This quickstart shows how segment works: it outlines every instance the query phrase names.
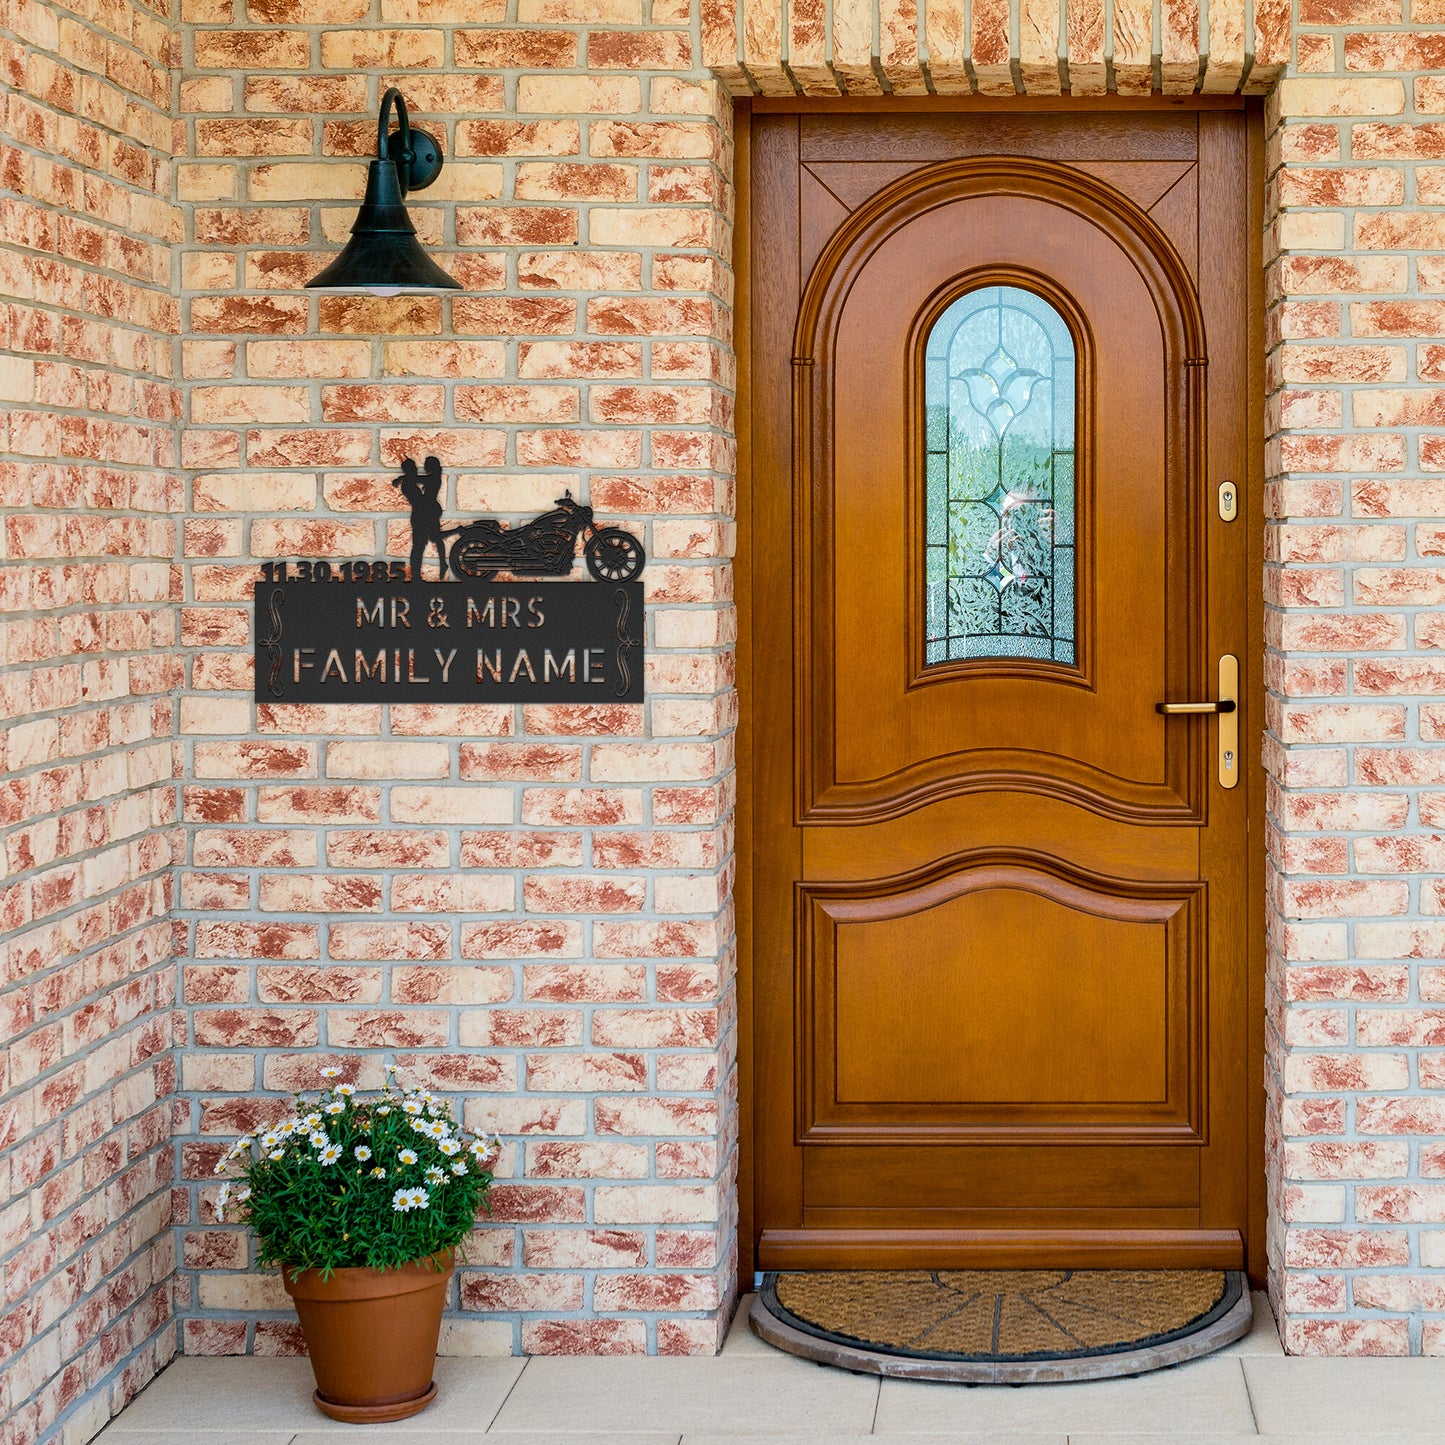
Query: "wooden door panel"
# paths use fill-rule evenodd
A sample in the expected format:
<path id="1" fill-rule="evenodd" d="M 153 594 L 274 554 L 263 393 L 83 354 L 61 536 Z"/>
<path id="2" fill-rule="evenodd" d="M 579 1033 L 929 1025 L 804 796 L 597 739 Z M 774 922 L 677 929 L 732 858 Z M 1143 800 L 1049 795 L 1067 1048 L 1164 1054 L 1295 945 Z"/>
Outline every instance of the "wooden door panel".
<path id="1" fill-rule="evenodd" d="M 797 665 L 804 747 L 799 820 L 820 823 L 884 820 L 966 790 L 1003 786 L 1069 796 L 1106 814 L 1197 823 L 1208 773 L 1205 730 L 1170 727 L 1152 711 L 1157 700 L 1190 692 L 1201 655 L 1186 620 L 1203 568 L 1197 553 L 1201 484 L 1196 456 L 1184 443 L 1193 427 L 1189 372 L 1203 339 L 1182 272 L 1168 273 L 1169 242 L 1141 216 L 1126 230 L 1094 182 L 1058 166 L 980 164 L 915 172 L 886 192 L 895 204 L 855 214 L 847 245 L 831 244 L 810 279 L 817 319 L 800 323 L 794 411 L 811 446 L 799 456 L 797 494 L 809 548 L 802 561 Z M 1040 294 L 1071 323 L 1077 355 L 1077 664 L 1071 667 L 1005 660 L 924 667 L 922 465 L 919 439 L 921 351 L 932 320 L 957 294 L 1011 281 Z M 1095 637 L 1100 608 L 1135 625 L 1111 630 L 1107 648 Z M 908 639 L 908 646 L 877 646 L 879 638 Z"/>
<path id="2" fill-rule="evenodd" d="M 1193 279 L 1198 279 L 1199 238 L 1198 211 L 1198 167 L 1192 167 L 1168 191 L 1148 208 L 1151 217 L 1171 240 Z"/>
<path id="3" fill-rule="evenodd" d="M 838 922 L 835 938 L 833 990 L 836 1039 L 836 1103 L 874 1105 L 873 1114 L 890 1103 L 981 1106 L 991 1118 L 1017 1107 L 1159 1103 L 1167 1097 L 1168 918 L 1138 922 L 1089 913 L 1019 889 L 995 888 L 958 898 L 911 917 L 876 924 Z M 896 976 L 906 968 L 910 989 L 899 991 Z M 896 1068 L 899 1057 L 910 1059 L 905 1074 Z"/>
<path id="4" fill-rule="evenodd" d="M 975 1138 L 1028 1138 L 1041 1145 L 1109 1138 L 1199 1140 L 1197 1108 L 1204 1089 L 1197 959 L 1202 891 L 1200 884 L 1141 885 L 1065 876 L 1055 863 L 999 863 L 986 858 L 938 877 L 917 881 L 799 885 L 803 1060 L 812 1059 L 811 1078 L 800 1081 L 802 1139 L 881 1144 L 904 1137 L 920 1143 Z"/>
<path id="5" fill-rule="evenodd" d="M 882 1222 L 878 1213 L 894 1209 L 948 1213 L 947 1228 L 984 1227 L 982 1215 L 1003 1210 L 1049 1215 L 1049 1228 L 1064 1224 L 1083 1207 L 1102 1220 L 1121 1206 L 1131 1209 L 1196 1209 L 1198 1201 L 1198 1164 L 1193 1153 L 1166 1147 L 1103 1148 L 1092 1150 L 1059 1150 L 1050 1155 L 1050 1167 L 1041 1173 L 1035 1148 L 980 1146 L 966 1151 L 929 1151 L 881 1148 L 866 1152 L 834 1147 L 805 1150 L 805 1178 L 809 1208 L 831 1211 L 834 1225 L 843 1223 L 839 1210 L 857 1211 L 850 1223 L 859 1228 Z"/>
<path id="6" fill-rule="evenodd" d="M 1055 161 L 1194 161 L 1198 154 L 1198 130 L 1194 113 L 1164 112 L 1093 113 L 1085 117 L 1045 117 L 992 110 L 985 116 L 945 118 L 920 114 L 839 114 L 811 116 L 800 126 L 799 156 L 804 164 L 835 161 L 895 163 L 901 161 L 938 162 L 971 155 L 1043 156 Z"/>
<path id="7" fill-rule="evenodd" d="M 885 163 L 861 162 L 817 162 L 800 167 L 801 189 L 799 259 L 802 273 L 810 272 L 828 239 L 835 233 L 843 217 L 892 182 L 928 163 L 920 159 Z M 1197 265 L 1197 241 L 1189 228 L 1194 218 L 1179 205 L 1184 196 L 1194 193 L 1192 183 L 1175 195 L 1175 187 L 1195 169 L 1194 160 L 1142 161 L 1088 161 L 1056 156 L 1068 166 L 1098 178 L 1153 216 L 1176 243 L 1192 275 Z"/>
<path id="8" fill-rule="evenodd" d="M 1245 792 L 1219 789 L 1213 720 L 1158 716 L 1156 702 L 1211 697 L 1221 652 L 1247 653 L 1243 527 L 1221 528 L 1211 507 L 1221 465 L 1244 450 L 1245 126 L 1241 114 L 1131 113 L 760 116 L 753 123 L 751 640 L 756 698 L 753 891 L 757 1263 L 765 1267 L 1239 1263 L 1244 1235 L 1246 972 Z M 925 346 L 933 324 L 959 299 L 990 286 L 1039 296 L 1067 330 L 1074 366 L 1074 632 L 1061 652 L 938 660 L 936 623 L 925 620 Z M 1200 214 L 1229 219 L 1226 251 Z"/>
<path id="9" fill-rule="evenodd" d="M 866 398 L 836 390 L 815 425 L 832 438 L 833 535 L 817 537 L 817 566 L 831 565 L 835 589 L 819 622 L 820 658 L 832 660 L 832 669 L 808 669 L 814 689 L 833 688 L 836 718 L 844 704 L 877 711 L 873 728 L 839 728 L 829 784 L 871 780 L 930 762 L 965 736 L 978 752 L 995 750 L 1082 762 L 1106 786 L 1108 777 L 1154 785 L 1165 782 L 1163 723 L 1124 759 L 1113 745 L 1120 726 L 1151 710 L 1166 684 L 1163 627 L 1165 591 L 1165 354 L 1148 291 L 1133 268 L 1117 265 L 1110 240 L 1086 222 L 1044 201 L 985 196 L 939 207 L 878 249 L 846 298 L 832 346 L 848 358 L 847 371 L 902 402 L 886 409 L 858 404 Z M 1119 459 L 1103 475 L 1079 477 L 1077 517 L 1080 556 L 1128 554 L 1132 565 L 1106 579 L 1108 604 L 1141 620 L 1122 647 L 1097 648 L 1093 578 L 1079 577 L 1078 667 L 1052 669 L 978 661 L 924 669 L 920 564 L 897 570 L 896 586 L 863 590 L 856 585 L 888 559 L 913 558 L 922 550 L 921 480 L 909 440 L 910 422 L 919 411 L 917 350 L 931 312 L 930 297 L 1015 278 L 1046 286 L 1050 299 L 1073 310 L 1090 331 L 1078 337 L 1079 415 L 1102 425 L 1078 450 Z M 1094 407 L 1095 393 L 1134 396 L 1138 408 Z M 910 638 L 910 647 L 878 648 L 878 636 Z M 972 684 L 981 672 L 998 676 L 985 694 Z M 1007 270 L 988 263 L 1008 250 L 1014 263 Z M 1100 281 L 1118 269 L 1121 283 L 1105 291 Z M 1043 283 L 1042 267 L 1055 252 L 1060 259 Z"/>
<path id="10" fill-rule="evenodd" d="M 1185 176 L 1194 169 L 1194 161 L 1141 162 L 1135 161 L 1113 161 L 1107 162 L 1073 161 L 1073 165 L 1122 193 L 1143 210 L 1149 212 Z"/>
<path id="11" fill-rule="evenodd" d="M 1067 164 L 1099 179 L 1125 195 L 1143 210 L 1148 211 L 1194 168 L 1194 160 L 1142 162 L 1132 161 L 1097 162 L 1074 160 L 1053 156 Z M 847 162 L 813 162 L 802 166 L 803 172 L 819 181 L 845 209 L 854 210 L 888 185 L 927 162 L 919 161 L 901 161 L 890 163 Z"/>
<path id="12" fill-rule="evenodd" d="M 851 210 L 851 206 L 828 186 L 824 180 L 808 168 L 801 167 L 798 174 L 799 191 L 800 249 L 804 264 L 810 268 L 831 236 L 836 232 Z"/>
<path id="13" fill-rule="evenodd" d="M 801 876 L 816 879 L 876 878 L 915 871 L 937 862 L 939 837 L 965 838 L 975 850 L 1000 850 L 1017 846 L 1019 795 L 1011 790 L 979 788 L 934 802 L 928 810 L 929 828 L 919 828 L 916 815 L 908 813 L 855 829 L 802 828 Z M 1193 830 L 1160 827 L 1152 836 L 1152 848 L 1141 858 L 1134 831 L 1126 819 L 1106 817 L 1066 799 L 1039 792 L 1027 794 L 1031 833 L 1037 850 L 1064 865 L 1106 876 L 1166 880 L 1186 876 L 1199 865 L 1199 842 Z"/>

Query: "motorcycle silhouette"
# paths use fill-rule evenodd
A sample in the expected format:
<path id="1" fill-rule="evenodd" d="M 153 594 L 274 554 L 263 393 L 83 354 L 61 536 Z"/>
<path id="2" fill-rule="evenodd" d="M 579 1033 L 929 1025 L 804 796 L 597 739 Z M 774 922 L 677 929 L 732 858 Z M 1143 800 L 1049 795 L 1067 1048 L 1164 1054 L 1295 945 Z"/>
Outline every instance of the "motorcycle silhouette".
<path id="1" fill-rule="evenodd" d="M 597 581 L 630 582 L 642 569 L 646 557 L 639 539 L 618 527 L 596 527 L 591 507 L 576 502 L 569 490 L 556 503 L 554 509 L 513 530 L 493 519 L 481 519 L 441 534 L 454 537 L 448 560 L 455 575 L 487 582 L 501 569 L 518 575 L 561 576 L 571 573 L 575 560 L 575 538 L 587 533 L 583 554 L 587 569 Z"/>

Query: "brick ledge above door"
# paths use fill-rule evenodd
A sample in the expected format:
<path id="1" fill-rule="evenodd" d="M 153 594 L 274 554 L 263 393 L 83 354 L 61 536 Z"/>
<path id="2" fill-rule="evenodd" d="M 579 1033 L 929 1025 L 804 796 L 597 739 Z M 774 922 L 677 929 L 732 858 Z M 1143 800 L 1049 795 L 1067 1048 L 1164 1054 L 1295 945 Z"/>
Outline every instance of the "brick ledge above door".
<path id="1" fill-rule="evenodd" d="M 1265 94 L 1290 60 L 1291 0 L 1213 0 L 1202 19 L 1200 0 L 1116 0 L 1109 10 L 1103 0 L 971 0 L 842 0 L 733 0 L 701 0 L 703 60 L 736 95 L 1034 95 Z"/>

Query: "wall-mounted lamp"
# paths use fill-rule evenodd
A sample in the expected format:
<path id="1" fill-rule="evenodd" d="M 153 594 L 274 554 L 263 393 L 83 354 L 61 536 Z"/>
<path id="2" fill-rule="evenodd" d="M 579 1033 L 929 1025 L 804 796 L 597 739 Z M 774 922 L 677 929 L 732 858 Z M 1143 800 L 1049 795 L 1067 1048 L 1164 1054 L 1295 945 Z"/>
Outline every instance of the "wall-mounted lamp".
<path id="1" fill-rule="evenodd" d="M 462 288 L 422 249 L 403 203 L 409 191 L 424 189 L 436 179 L 443 164 L 440 149 L 430 135 L 410 127 L 406 103 L 397 89 L 388 88 L 382 98 L 378 126 L 377 158 L 370 162 L 365 194 L 348 242 L 337 258 L 306 285 L 308 289 L 350 292 L 364 291 L 381 296 Z M 394 103 L 400 128 L 388 134 L 389 113 Z"/>

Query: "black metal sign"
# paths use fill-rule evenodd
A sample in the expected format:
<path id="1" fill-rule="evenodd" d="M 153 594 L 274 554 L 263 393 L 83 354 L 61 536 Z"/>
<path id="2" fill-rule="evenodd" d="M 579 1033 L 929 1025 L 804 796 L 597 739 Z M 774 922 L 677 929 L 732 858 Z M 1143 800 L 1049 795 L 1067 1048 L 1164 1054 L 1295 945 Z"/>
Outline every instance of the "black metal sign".
<path id="1" fill-rule="evenodd" d="M 285 581 L 257 582 L 256 700 L 265 702 L 492 701 L 642 701 L 641 658 L 642 583 L 604 585 L 420 583 L 390 580 L 354 582 L 322 563 L 310 565 L 308 581 L 288 567 Z"/>
<path id="2" fill-rule="evenodd" d="M 255 589 L 255 697 L 262 702 L 497 701 L 642 701 L 643 587 L 636 579 L 646 561 L 639 539 L 619 528 L 596 528 L 591 509 L 564 495 L 553 510 L 514 530 L 490 518 L 449 529 L 441 528 L 440 464 L 429 456 L 424 476 L 409 458 L 394 483 L 412 505 L 410 565 L 392 560 L 281 560 L 264 564 Z M 593 583 L 492 582 L 499 570 L 516 578 L 568 575 L 575 567 L 577 538 Z M 422 575 L 425 552 L 435 548 L 439 578 L 428 582 Z"/>

